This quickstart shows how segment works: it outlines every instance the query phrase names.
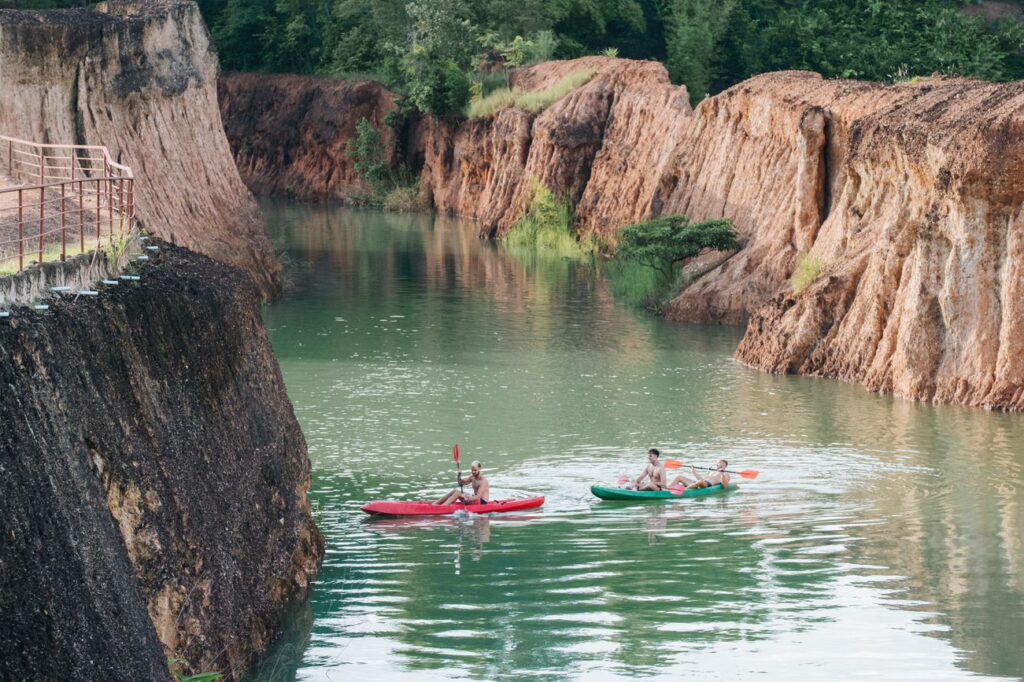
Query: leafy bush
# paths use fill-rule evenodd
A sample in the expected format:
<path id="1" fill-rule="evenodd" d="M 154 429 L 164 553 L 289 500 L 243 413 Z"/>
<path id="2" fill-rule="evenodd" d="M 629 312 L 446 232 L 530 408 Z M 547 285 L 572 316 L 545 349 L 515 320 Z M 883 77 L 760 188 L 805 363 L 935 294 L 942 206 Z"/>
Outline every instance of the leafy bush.
<path id="1" fill-rule="evenodd" d="M 355 171 L 371 188 L 374 195 L 384 195 L 394 183 L 394 176 L 391 168 L 387 162 L 386 149 L 380 132 L 364 117 L 359 120 L 356 126 L 356 135 L 349 143 L 347 154 L 352 161 Z"/>
<path id="2" fill-rule="evenodd" d="M 733 250 L 740 247 L 732 222 L 728 220 L 717 220 L 694 224 L 685 215 L 674 215 L 629 226 L 621 231 L 619 245 L 611 270 L 613 290 L 631 302 L 653 308 L 658 307 L 666 294 L 678 284 L 681 276 L 679 265 L 685 260 L 697 255 L 704 249 Z"/>
<path id="3" fill-rule="evenodd" d="M 794 293 L 800 294 L 809 286 L 821 276 L 825 268 L 825 263 L 820 259 L 814 257 L 808 254 L 804 254 L 800 258 L 796 269 L 791 278 L 791 285 Z"/>
<path id="4" fill-rule="evenodd" d="M 525 214 L 509 231 L 503 240 L 508 248 L 519 251 L 530 250 L 549 255 L 565 258 L 578 258 L 591 255 L 595 250 L 591 242 L 578 240 L 573 227 L 573 217 L 571 205 L 567 198 L 558 196 L 539 182 L 534 182 L 530 204 Z"/>
<path id="5" fill-rule="evenodd" d="M 660 313 L 662 301 L 666 298 L 666 294 L 677 287 L 678 273 L 669 278 L 663 271 L 650 268 L 633 261 L 625 260 L 613 260 L 606 269 L 613 294 L 628 304 L 649 309 Z"/>
<path id="6" fill-rule="evenodd" d="M 470 76 L 453 61 L 441 63 L 432 61 L 427 57 L 405 66 L 405 86 L 409 100 L 415 108 L 421 112 L 442 116 L 462 112 L 470 100 L 471 88 Z"/>
<path id="7" fill-rule="evenodd" d="M 558 40 L 552 30 L 541 30 L 531 35 L 530 42 L 526 52 L 526 64 L 534 64 L 551 60 L 553 57 L 558 45 Z"/>
<path id="8" fill-rule="evenodd" d="M 539 91 L 524 91 L 516 89 L 500 88 L 477 100 L 471 102 L 467 111 L 467 116 L 472 119 L 492 116 L 505 108 L 515 107 L 534 113 L 538 113 L 588 82 L 597 73 L 593 70 L 579 70 L 568 74 L 548 89 Z"/>
<path id="9" fill-rule="evenodd" d="M 416 180 L 404 165 L 399 165 L 396 171 L 387 161 L 389 155 L 380 132 L 365 118 L 361 118 L 356 127 L 356 136 L 349 142 L 348 155 L 352 161 L 355 171 L 370 187 L 369 193 L 350 196 L 354 203 L 399 211 L 413 211 L 422 208 L 419 198 L 419 188 Z M 388 122 L 399 130 L 406 122 L 402 115 L 393 116 L 389 114 Z"/>
<path id="10" fill-rule="evenodd" d="M 606 57 L 615 58 L 619 57 L 619 51 L 617 47 L 609 47 L 604 49 L 601 54 Z"/>
<path id="11" fill-rule="evenodd" d="M 408 185 L 401 185 L 393 189 L 386 194 L 383 199 L 382 205 L 384 209 L 397 212 L 413 212 L 424 208 L 422 201 L 420 200 L 419 185 L 416 183 Z"/>

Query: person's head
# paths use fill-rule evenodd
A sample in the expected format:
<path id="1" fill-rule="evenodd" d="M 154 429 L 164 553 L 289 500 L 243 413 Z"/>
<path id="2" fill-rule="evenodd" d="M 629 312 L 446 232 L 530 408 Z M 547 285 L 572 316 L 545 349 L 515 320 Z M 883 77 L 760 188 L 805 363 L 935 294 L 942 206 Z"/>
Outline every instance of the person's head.
<path id="1" fill-rule="evenodd" d="M 482 464 L 478 461 L 473 461 L 471 464 L 471 475 L 474 477 L 479 477 L 482 473 Z"/>
<path id="2" fill-rule="evenodd" d="M 716 469 L 721 471 L 727 468 L 728 464 L 727 460 L 723 459 L 719 459 L 717 463 L 716 464 Z"/>
<path id="3" fill-rule="evenodd" d="M 651 448 L 648 452 L 648 459 L 651 464 L 657 464 L 659 460 L 660 455 L 660 451 L 655 448 Z"/>

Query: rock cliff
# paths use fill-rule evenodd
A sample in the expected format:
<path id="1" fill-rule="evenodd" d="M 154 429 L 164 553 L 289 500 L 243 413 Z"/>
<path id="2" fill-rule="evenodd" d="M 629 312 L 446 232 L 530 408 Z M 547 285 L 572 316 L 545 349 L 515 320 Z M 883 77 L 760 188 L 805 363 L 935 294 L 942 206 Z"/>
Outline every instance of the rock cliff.
<path id="1" fill-rule="evenodd" d="M 95 9 L 74 9 L 43 12 L 0 10 L 0 129 L 4 134 L 46 143 L 103 145 L 135 171 L 137 213 L 152 233 L 250 272 L 265 295 L 279 288 L 280 268 L 264 230 L 257 205 L 239 178 L 221 125 L 216 90 L 218 63 L 196 4 L 179 0 L 120 1 L 102 3 Z"/>
<path id="2" fill-rule="evenodd" d="M 502 235 L 523 213 L 534 179 L 571 198 L 580 230 L 613 241 L 621 226 L 653 217 L 683 212 L 695 220 L 732 218 L 745 246 L 735 254 L 704 254 L 694 280 L 666 309 L 675 320 L 750 325 L 736 357 L 762 369 L 840 378 L 912 399 L 1024 410 L 1024 349 L 1020 340 L 1024 315 L 1024 233 L 1019 214 L 1024 182 L 1019 131 L 1024 123 L 1024 83 L 992 84 L 960 79 L 931 78 L 893 86 L 847 81 L 827 81 L 810 72 L 782 72 L 755 77 L 691 109 L 685 88 L 673 86 L 661 64 L 596 57 L 537 65 L 513 74 L 516 88 L 543 90 L 573 71 L 594 71 L 593 79 L 537 115 L 509 108 L 490 118 L 467 121 L 423 120 L 416 131 L 410 159 L 419 170 L 424 199 L 437 210 L 477 218 L 485 235 Z M 789 280 L 805 255 L 825 271 L 821 279 L 794 296 Z"/>
<path id="3" fill-rule="evenodd" d="M 335 81 L 305 77 L 231 73 L 221 77 L 219 89 L 221 114 L 239 172 L 247 186 L 256 194 L 293 197 L 306 200 L 345 200 L 355 193 L 366 191 L 348 155 L 349 142 L 354 138 L 357 123 L 364 118 L 381 131 L 386 148 L 393 150 L 393 135 L 384 118 L 395 108 L 393 95 L 378 83 Z"/>
<path id="4" fill-rule="evenodd" d="M 1024 123 L 1024 83 L 992 84 L 960 79 L 929 79 L 893 86 L 823 79 L 814 73 L 772 73 L 746 81 L 690 110 L 684 89 L 673 87 L 659 64 L 591 58 L 543 65 L 519 72 L 515 84 L 526 89 L 545 89 L 571 70 L 597 69 L 593 80 L 537 116 L 513 110 L 459 126 L 427 121 L 423 130 L 424 190 L 438 209 L 476 217 L 488 233 L 500 233 L 522 214 L 532 177 L 574 200 L 580 229 L 610 238 L 625 223 L 682 212 L 696 220 L 732 218 L 745 247 L 698 278 L 667 308 L 670 319 L 751 324 L 736 357 L 761 369 L 838 378 L 910 399 L 1024 410 L 1024 229 L 1020 208 L 1024 193 L 1024 148 L 1019 133 Z M 823 278 L 796 297 L 788 283 L 801 255 L 810 255 L 825 269 Z"/>
<path id="5" fill-rule="evenodd" d="M 186 660 L 191 671 L 221 670 L 236 678 L 263 653 L 280 624 L 286 601 L 303 593 L 319 566 L 324 547 L 306 499 L 311 473 L 304 442 L 261 322 L 259 293 L 243 273 L 179 248 L 165 245 L 136 283 L 122 283 L 96 298 L 55 302 L 45 315 L 17 308 L 11 320 L 0 321 L 0 637 L 0 679 L 169 680 L 168 658 Z"/>

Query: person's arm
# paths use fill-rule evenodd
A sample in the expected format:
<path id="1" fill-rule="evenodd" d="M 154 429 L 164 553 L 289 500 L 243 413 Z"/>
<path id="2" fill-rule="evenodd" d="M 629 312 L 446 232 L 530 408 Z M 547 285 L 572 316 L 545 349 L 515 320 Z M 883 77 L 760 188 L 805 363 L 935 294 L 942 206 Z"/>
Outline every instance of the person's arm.
<path id="1" fill-rule="evenodd" d="M 697 481 L 701 481 L 705 480 L 704 476 L 702 474 L 698 473 L 698 471 L 694 465 L 691 465 L 691 470 L 695 477 L 696 482 Z"/>
<path id="2" fill-rule="evenodd" d="M 648 476 L 650 472 L 650 467 L 646 467 L 642 474 L 636 478 L 633 484 L 635 488 L 639 488 L 642 483 Z"/>

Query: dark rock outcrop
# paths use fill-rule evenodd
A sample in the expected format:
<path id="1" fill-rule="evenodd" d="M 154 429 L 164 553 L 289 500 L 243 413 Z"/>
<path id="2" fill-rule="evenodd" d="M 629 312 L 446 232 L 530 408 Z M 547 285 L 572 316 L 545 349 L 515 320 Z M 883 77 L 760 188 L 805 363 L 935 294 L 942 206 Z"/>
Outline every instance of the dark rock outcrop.
<path id="1" fill-rule="evenodd" d="M 136 283 L 122 283 L 96 298 L 55 302 L 45 315 L 18 308 L 0 327 L 0 679 L 169 680 L 168 658 L 186 660 L 192 671 L 219 670 L 236 676 L 252 665 L 273 639 L 287 601 L 304 593 L 322 558 L 323 541 L 311 518 L 307 497 L 311 471 L 305 445 L 260 318 L 259 293 L 245 274 L 183 249 L 165 245 Z"/>
<path id="2" fill-rule="evenodd" d="M 221 77 L 219 87 L 221 115 L 238 169 L 248 187 L 258 195 L 293 197 L 306 200 L 344 200 L 367 189 L 355 171 L 349 152 L 349 143 L 355 137 L 356 125 L 365 118 L 382 133 L 382 140 L 390 155 L 387 161 L 393 165 L 393 134 L 384 117 L 395 109 L 394 96 L 380 84 L 368 81 L 353 82 L 293 76 L 229 73 Z"/>

